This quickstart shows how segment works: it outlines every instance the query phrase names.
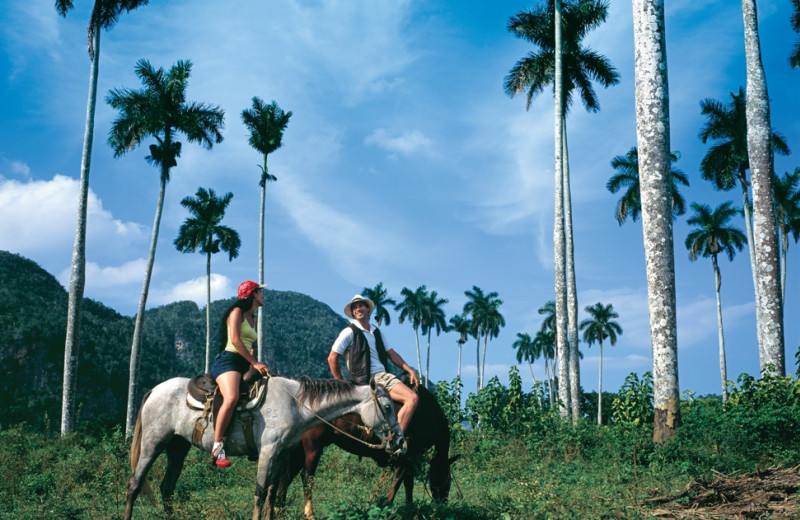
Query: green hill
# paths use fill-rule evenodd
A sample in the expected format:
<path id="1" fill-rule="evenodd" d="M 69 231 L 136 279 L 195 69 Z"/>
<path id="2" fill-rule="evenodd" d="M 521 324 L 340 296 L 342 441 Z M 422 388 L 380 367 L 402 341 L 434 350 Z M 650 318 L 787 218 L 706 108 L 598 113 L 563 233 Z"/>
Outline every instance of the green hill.
<path id="1" fill-rule="evenodd" d="M 32 426 L 56 429 L 60 420 L 63 377 L 63 362 L 68 293 L 56 279 L 32 261 L 15 254 L 0 251 L 0 389 L 5 398 L 4 413 L 0 414 L 0 424 L 15 424 L 25 422 Z M 124 424 L 133 318 L 124 316 L 94 300 L 85 298 L 82 311 L 76 398 L 78 427 Z M 268 290 L 265 295 L 266 329 L 267 348 L 275 354 L 270 367 L 273 373 L 290 376 L 331 377 L 325 360 L 331 344 L 347 321 L 326 305 L 300 293 Z M 193 302 L 183 301 L 148 310 L 145 318 L 137 390 L 137 401 L 157 383 L 171 377 L 197 375 L 204 370 L 205 342 L 205 308 L 200 308 Z M 212 357 L 219 351 L 222 315 L 236 299 L 212 301 L 211 308 L 211 343 Z"/>

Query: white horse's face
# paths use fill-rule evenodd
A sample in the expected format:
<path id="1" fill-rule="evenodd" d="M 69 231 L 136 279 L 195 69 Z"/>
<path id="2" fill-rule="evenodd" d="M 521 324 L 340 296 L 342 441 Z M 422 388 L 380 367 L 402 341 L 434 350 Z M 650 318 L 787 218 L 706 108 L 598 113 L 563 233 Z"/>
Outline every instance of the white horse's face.
<path id="1" fill-rule="evenodd" d="M 371 381 L 370 385 L 371 399 L 365 402 L 360 414 L 362 421 L 366 427 L 371 429 L 381 440 L 387 452 L 398 455 L 403 455 L 407 450 L 407 443 L 398 423 L 395 409 L 387 391 L 384 387 Z"/>

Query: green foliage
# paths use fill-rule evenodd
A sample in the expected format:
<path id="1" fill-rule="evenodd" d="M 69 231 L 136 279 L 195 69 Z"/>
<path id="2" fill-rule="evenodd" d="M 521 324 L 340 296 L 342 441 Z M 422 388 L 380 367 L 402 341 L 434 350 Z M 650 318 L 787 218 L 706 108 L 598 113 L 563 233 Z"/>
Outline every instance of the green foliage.
<path id="1" fill-rule="evenodd" d="M 461 399 L 463 386 L 460 377 L 456 377 L 451 381 L 440 381 L 433 390 L 435 396 L 445 415 L 449 420 L 451 432 L 456 429 L 461 430 L 461 424 L 464 420 L 464 416 L 461 409 Z"/>
<path id="2" fill-rule="evenodd" d="M 627 376 L 620 390 L 619 396 L 612 401 L 613 420 L 621 423 L 642 424 L 652 424 L 654 415 L 653 410 L 653 384 L 652 373 L 647 371 L 640 380 L 637 374 L 632 373 Z"/>
<path id="3" fill-rule="evenodd" d="M 476 428 L 521 433 L 528 432 L 535 412 L 534 407 L 539 402 L 533 396 L 522 391 L 521 379 L 516 366 L 512 366 L 509 372 L 510 385 L 508 389 L 501 385 L 499 379 L 495 376 L 480 390 L 478 394 L 470 393 L 465 404 L 464 417 Z"/>

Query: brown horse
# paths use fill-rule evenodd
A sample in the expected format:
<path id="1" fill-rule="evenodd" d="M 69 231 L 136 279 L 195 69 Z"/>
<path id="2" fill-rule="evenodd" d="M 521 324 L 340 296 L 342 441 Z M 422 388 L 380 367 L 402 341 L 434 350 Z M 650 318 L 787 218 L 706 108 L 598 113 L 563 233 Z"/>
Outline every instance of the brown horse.
<path id="1" fill-rule="evenodd" d="M 291 449 L 278 484 L 276 500 L 284 504 L 287 488 L 299 471 L 304 470 L 302 477 L 305 501 L 305 514 L 308 519 L 314 519 L 312 499 L 312 482 L 324 448 L 332 443 L 351 453 L 372 458 L 381 468 L 391 464 L 395 467 L 393 479 L 387 498 L 387 503 L 392 503 L 402 481 L 404 485 L 407 503 L 413 500 L 414 465 L 417 458 L 424 454 L 429 448 L 434 447 L 433 457 L 429 462 L 429 484 L 432 497 L 436 500 L 447 500 L 451 483 L 450 466 L 456 457 L 449 458 L 450 433 L 448 420 L 432 393 L 423 387 L 418 387 L 419 401 L 406 434 L 408 449 L 406 456 L 394 459 L 388 453 L 370 447 L 366 444 L 376 442 L 363 427 L 360 418 L 354 415 L 348 415 L 332 421 L 335 428 L 324 424 L 310 429 L 303 434 L 301 443 Z"/>

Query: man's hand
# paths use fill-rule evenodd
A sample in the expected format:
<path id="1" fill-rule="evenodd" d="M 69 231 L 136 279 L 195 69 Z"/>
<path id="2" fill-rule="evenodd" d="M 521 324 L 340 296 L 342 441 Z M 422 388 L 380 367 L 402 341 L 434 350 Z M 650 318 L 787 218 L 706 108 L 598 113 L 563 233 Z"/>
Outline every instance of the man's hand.
<path id="1" fill-rule="evenodd" d="M 419 385 L 419 380 L 417 376 L 415 371 L 411 370 L 413 371 L 409 371 L 410 376 L 409 381 L 410 381 L 410 385 L 417 389 Z"/>

